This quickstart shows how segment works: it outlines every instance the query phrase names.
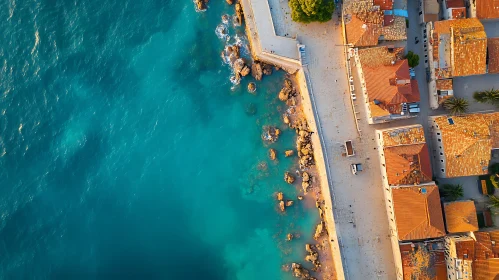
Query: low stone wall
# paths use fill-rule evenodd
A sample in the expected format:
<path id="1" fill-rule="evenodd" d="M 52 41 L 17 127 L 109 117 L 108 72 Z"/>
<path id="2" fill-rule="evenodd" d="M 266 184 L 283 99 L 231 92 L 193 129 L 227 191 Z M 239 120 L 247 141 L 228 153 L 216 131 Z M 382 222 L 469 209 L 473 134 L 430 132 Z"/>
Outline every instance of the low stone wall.
<path id="1" fill-rule="evenodd" d="M 329 235 L 329 239 L 337 280 L 345 280 L 341 251 L 340 248 L 340 241 L 336 231 L 336 226 L 333 211 L 332 198 L 330 188 L 333 188 L 330 184 L 330 177 L 326 158 L 327 154 L 323 150 L 323 141 L 321 141 L 322 134 L 320 126 L 320 120 L 316 119 L 315 108 L 315 104 L 311 98 L 311 88 L 309 92 L 309 84 L 307 81 L 306 69 L 301 68 L 296 74 L 296 79 L 299 89 L 304 113 L 308 122 L 309 128 L 314 132 L 311 137 L 316 165 L 319 176 L 322 196 L 325 201 L 325 209 L 324 214 L 327 230 Z"/>

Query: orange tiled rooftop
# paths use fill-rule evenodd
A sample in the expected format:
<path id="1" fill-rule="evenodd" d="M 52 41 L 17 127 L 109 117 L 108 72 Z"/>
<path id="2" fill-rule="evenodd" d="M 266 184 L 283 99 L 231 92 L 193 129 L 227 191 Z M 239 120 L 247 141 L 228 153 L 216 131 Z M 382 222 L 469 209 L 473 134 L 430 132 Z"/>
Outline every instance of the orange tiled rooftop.
<path id="1" fill-rule="evenodd" d="M 456 241 L 456 250 L 457 258 L 464 260 L 471 261 L 472 263 L 472 271 L 473 279 L 478 280 L 482 280 L 499 279 L 499 231 L 492 231 L 488 232 L 478 231 L 473 233 L 473 234 L 477 241 L 473 240 Z"/>
<path id="2" fill-rule="evenodd" d="M 476 231 L 478 230 L 478 222 L 476 210 L 475 205 L 473 201 L 456 201 L 454 202 L 445 203 L 444 206 L 445 218 L 447 231 L 450 233 L 454 233 Z"/>
<path id="3" fill-rule="evenodd" d="M 441 237 L 445 235 L 445 231 L 438 188 L 434 185 L 424 186 L 402 187 L 392 189 L 392 196 L 399 240 L 416 240 Z"/>
<path id="4" fill-rule="evenodd" d="M 474 0 L 476 4 L 476 14 L 477 18 L 482 19 L 490 19 L 499 18 L 499 1 L 495 0 Z"/>
<path id="5" fill-rule="evenodd" d="M 450 52 L 450 62 L 449 69 L 442 68 L 439 65 L 436 70 L 437 78 L 448 78 L 454 76 L 462 76 L 486 74 L 486 56 L 487 40 L 485 31 L 483 26 L 479 20 L 475 18 L 462 19 L 439 21 L 434 23 L 434 27 L 432 41 L 434 45 L 433 52 L 433 56 L 434 60 L 438 61 L 443 57 Z M 450 41 L 450 49 L 445 49 L 444 54 L 439 47 L 443 37 Z"/>
<path id="6" fill-rule="evenodd" d="M 487 46 L 489 57 L 488 72 L 491 73 L 499 73 L 499 38 L 488 38 L 487 41 Z"/>
<path id="7" fill-rule="evenodd" d="M 486 174 L 491 156 L 491 152 L 492 148 L 498 148 L 499 142 L 499 112 L 483 114 L 479 113 L 448 117 L 449 116 L 441 116 L 433 118 L 436 124 L 441 131 L 441 138 L 445 162 L 445 171 L 446 177 L 452 177 L 469 176 Z"/>
<path id="8" fill-rule="evenodd" d="M 383 136 L 383 149 L 386 165 L 387 178 L 389 185 L 411 185 L 429 182 L 432 180 L 432 175 L 430 159 L 427 145 L 425 141 L 424 131 L 421 125 L 407 127 L 402 127 L 390 130 L 384 130 L 382 134 Z"/>
<path id="9" fill-rule="evenodd" d="M 403 280 L 412 280 L 416 279 L 421 280 L 447 280 L 447 271 L 445 257 L 445 249 L 443 241 L 437 241 L 435 242 L 406 243 L 399 245 L 400 249 L 403 272 Z M 424 261 L 420 260 L 424 257 Z"/>
<path id="10" fill-rule="evenodd" d="M 365 80 L 368 98 L 370 103 L 371 116 L 376 117 L 381 115 L 396 114 L 400 114 L 402 110 L 401 103 L 411 103 L 420 101 L 420 96 L 417 81 L 410 78 L 408 62 L 406 59 L 402 60 L 397 60 L 399 54 L 397 49 L 392 52 L 386 47 L 372 48 L 359 50 L 359 55 Z M 384 59 L 390 57 L 394 60 L 390 60 Z M 376 63 L 376 57 L 380 58 Z"/>

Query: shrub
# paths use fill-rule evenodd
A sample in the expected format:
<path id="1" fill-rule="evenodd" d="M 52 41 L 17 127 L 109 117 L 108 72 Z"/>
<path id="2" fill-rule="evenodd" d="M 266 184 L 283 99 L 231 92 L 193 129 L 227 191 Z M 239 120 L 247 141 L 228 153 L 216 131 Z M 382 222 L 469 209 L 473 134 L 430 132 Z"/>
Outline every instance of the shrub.
<path id="1" fill-rule="evenodd" d="M 444 108 L 448 110 L 453 115 L 465 113 L 467 110 L 469 105 L 467 100 L 463 98 L 459 98 L 453 97 L 444 101 L 444 105 L 443 103 Z"/>
<path id="2" fill-rule="evenodd" d="M 440 196 L 445 198 L 448 201 L 454 201 L 462 197 L 464 194 L 463 188 L 461 184 L 444 184 L 439 188 L 440 194 Z"/>

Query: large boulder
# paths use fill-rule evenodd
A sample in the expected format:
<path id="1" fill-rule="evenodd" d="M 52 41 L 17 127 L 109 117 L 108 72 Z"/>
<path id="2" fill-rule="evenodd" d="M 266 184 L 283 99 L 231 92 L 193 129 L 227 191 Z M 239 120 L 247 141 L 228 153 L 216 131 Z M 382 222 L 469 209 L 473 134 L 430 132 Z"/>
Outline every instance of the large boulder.
<path id="1" fill-rule="evenodd" d="M 303 182 L 308 182 L 310 180 L 310 176 L 307 172 L 303 172 L 302 177 Z"/>
<path id="2" fill-rule="evenodd" d="M 282 192 L 278 192 L 276 196 L 277 196 L 277 200 L 282 201 L 283 201 L 283 199 L 284 197 Z"/>
<path id="3" fill-rule="evenodd" d="M 280 201 L 279 204 L 279 208 L 281 212 L 285 212 L 285 202 L 284 201 Z"/>
<path id="4" fill-rule="evenodd" d="M 293 155 L 294 153 L 294 151 L 292 150 L 286 150 L 285 153 L 285 157 L 289 157 Z"/>
<path id="5" fill-rule="evenodd" d="M 242 7 L 240 3 L 236 3 L 235 7 L 236 11 L 237 24 L 242 25 L 243 19 L 243 12 Z"/>
<path id="6" fill-rule="evenodd" d="M 269 158 L 272 160 L 276 160 L 276 153 L 275 149 L 271 149 L 273 148 L 269 149 Z"/>
<path id="7" fill-rule="evenodd" d="M 248 85 L 247 90 L 248 88 L 248 92 L 253 93 L 256 91 L 256 84 L 254 82 L 250 82 Z"/>
<path id="8" fill-rule="evenodd" d="M 258 62 L 254 62 L 252 65 L 251 69 L 251 73 L 254 78 L 259 81 L 260 80 L 262 79 L 263 73 L 262 65 Z"/>
<path id="9" fill-rule="evenodd" d="M 243 76 L 243 77 L 248 75 L 249 74 L 251 70 L 250 69 L 247 65 L 246 66 L 245 64 L 240 72 L 241 76 Z"/>
<path id="10" fill-rule="evenodd" d="M 279 100 L 283 101 L 287 101 L 289 98 L 291 94 L 292 90 L 288 88 L 282 88 L 279 93 L 278 96 Z"/>
<path id="11" fill-rule="evenodd" d="M 314 239 L 316 240 L 318 239 L 323 235 L 324 231 L 324 222 L 321 221 L 317 226 L 314 234 Z"/>
<path id="12" fill-rule="evenodd" d="M 231 5 L 235 2 L 232 0 L 226 0 L 226 2 L 230 5 Z"/>
<path id="13" fill-rule="evenodd" d="M 294 201 L 293 200 L 289 200 L 287 201 L 286 202 L 286 207 L 289 207 L 293 205 Z"/>
<path id="14" fill-rule="evenodd" d="M 242 70 L 245 66 L 244 60 L 242 58 L 238 58 L 234 63 L 233 66 L 234 72 L 239 73 L 241 73 Z"/>
<path id="15" fill-rule="evenodd" d="M 198 10 L 203 11 L 201 10 L 206 10 L 207 7 L 205 1 L 201 0 L 195 0 L 195 3 Z"/>
<path id="16" fill-rule="evenodd" d="M 285 172 L 284 179 L 288 184 L 292 184 L 295 180 L 294 176 L 289 172 Z"/>
<path id="17" fill-rule="evenodd" d="M 266 75 L 271 75 L 272 73 L 272 68 L 273 66 L 269 64 L 264 64 L 263 67 L 263 74 Z"/>

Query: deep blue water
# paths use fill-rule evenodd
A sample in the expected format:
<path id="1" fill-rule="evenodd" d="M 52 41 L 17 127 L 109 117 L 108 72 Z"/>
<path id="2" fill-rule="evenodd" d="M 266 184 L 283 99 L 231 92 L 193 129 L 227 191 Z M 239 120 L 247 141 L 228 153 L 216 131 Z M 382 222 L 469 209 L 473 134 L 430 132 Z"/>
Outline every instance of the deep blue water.
<path id="1" fill-rule="evenodd" d="M 246 85 L 253 78 L 247 77 L 236 88 L 229 82 L 230 70 L 219 55 L 226 43 L 214 33 L 224 13 L 233 14 L 233 9 L 223 1 L 212 0 L 206 13 L 197 13 L 191 0 L 6 0 L 0 3 L 1 57 L 0 92 L 0 279 L 289 279 L 289 274 L 281 271 L 281 264 L 303 260 L 303 245 L 310 237 L 318 218 L 315 208 L 306 209 L 298 202 L 283 215 L 277 213 L 274 193 L 279 190 L 295 201 L 298 191 L 283 182 L 283 171 L 294 170 L 295 158 L 284 158 L 282 152 L 294 146 L 294 132 L 281 125 L 280 117 L 284 107 L 276 98 L 285 74 L 279 71 L 257 83 L 257 95 L 247 94 Z M 284 134 L 274 146 L 280 153 L 279 163 L 267 159 L 268 146 L 261 141 L 263 125 L 280 125 Z M 301 233 L 301 238 L 292 242 L 284 242 L 286 232 Z M 244 29 L 229 27 L 232 42 L 237 34 L 242 38 Z M 257 168 L 263 162 L 267 163 L 268 169 Z M 256 108 L 256 114 L 248 113 L 249 108 Z"/>

